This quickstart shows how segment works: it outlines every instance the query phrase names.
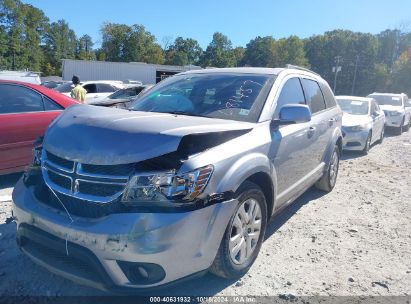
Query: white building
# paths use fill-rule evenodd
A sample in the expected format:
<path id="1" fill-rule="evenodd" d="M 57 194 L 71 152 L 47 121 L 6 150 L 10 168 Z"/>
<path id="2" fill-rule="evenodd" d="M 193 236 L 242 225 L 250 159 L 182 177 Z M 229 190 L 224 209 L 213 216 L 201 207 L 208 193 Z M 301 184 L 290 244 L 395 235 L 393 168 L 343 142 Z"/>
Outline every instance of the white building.
<path id="1" fill-rule="evenodd" d="M 38 85 L 41 84 L 39 73 L 37 73 L 29 71 L 10 71 L 0 70 L 0 80 L 4 80 L 19 81 Z"/>
<path id="2" fill-rule="evenodd" d="M 169 76 L 188 70 L 201 69 L 201 67 L 191 65 L 189 66 L 176 66 L 164 65 L 150 64 L 138 62 L 129 62 L 131 63 L 119 62 L 91 61 L 82 60 L 62 59 L 62 78 L 66 81 L 70 81 L 73 75 L 77 75 L 81 81 L 100 80 L 140 81 L 144 84 L 154 84 Z"/>

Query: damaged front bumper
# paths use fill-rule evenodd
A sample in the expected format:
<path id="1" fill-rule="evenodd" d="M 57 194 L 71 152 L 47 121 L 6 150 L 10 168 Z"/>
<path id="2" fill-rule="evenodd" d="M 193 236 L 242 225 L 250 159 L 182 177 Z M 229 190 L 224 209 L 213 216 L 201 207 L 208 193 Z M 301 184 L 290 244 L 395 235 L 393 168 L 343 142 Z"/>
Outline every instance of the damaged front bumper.
<path id="1" fill-rule="evenodd" d="M 42 203 L 33 195 L 33 191 L 20 180 L 15 187 L 13 194 L 13 215 L 17 223 L 17 239 L 22 250 L 34 261 L 55 273 L 77 282 L 105 290 L 132 291 L 160 286 L 206 270 L 210 267 L 215 257 L 224 232 L 238 202 L 233 199 L 192 211 L 173 213 L 117 213 L 98 218 L 69 217 L 65 212 L 55 209 Z"/>

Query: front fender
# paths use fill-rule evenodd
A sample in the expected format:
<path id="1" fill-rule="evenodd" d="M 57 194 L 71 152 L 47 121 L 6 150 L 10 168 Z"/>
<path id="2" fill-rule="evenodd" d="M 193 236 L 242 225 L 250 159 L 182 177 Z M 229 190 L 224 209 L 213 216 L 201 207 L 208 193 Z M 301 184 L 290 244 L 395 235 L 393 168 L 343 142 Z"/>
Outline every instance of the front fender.
<path id="1" fill-rule="evenodd" d="M 259 153 L 252 153 L 243 156 L 234 163 L 224 175 L 221 180 L 217 187 L 217 193 L 228 191 L 236 191 L 241 184 L 248 178 L 254 174 L 259 173 L 264 173 L 268 175 L 271 179 L 273 184 L 274 194 L 275 198 L 276 180 L 276 172 L 269 159 L 266 155 Z"/>
<path id="2" fill-rule="evenodd" d="M 328 144 L 323 156 L 323 161 L 326 165 L 325 168 L 328 168 L 328 165 L 330 161 L 332 154 L 332 153 L 334 150 L 335 145 L 337 144 L 338 140 L 341 140 L 341 144 L 342 142 L 342 133 L 340 128 L 335 128 L 333 132 L 333 134 Z M 341 148 L 340 150 L 340 154 L 342 152 Z"/>

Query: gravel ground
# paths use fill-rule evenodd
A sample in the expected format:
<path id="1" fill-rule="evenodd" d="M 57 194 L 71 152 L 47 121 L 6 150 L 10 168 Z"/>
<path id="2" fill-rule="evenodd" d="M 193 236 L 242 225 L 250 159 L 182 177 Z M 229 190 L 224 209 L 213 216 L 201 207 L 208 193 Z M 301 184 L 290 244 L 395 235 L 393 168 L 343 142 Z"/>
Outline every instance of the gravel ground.
<path id="1" fill-rule="evenodd" d="M 354 295 L 371 296 L 386 295 L 395 296 L 411 294 L 411 131 L 400 136 L 388 136 L 382 145 L 374 146 L 367 157 L 352 153 L 344 154 L 336 187 L 332 193 L 326 195 L 314 189 L 308 191 L 280 214 L 270 223 L 262 249 L 256 262 L 248 273 L 239 281 L 227 281 L 208 275 L 160 293 L 171 295 L 231 296 L 236 295 L 294 295 L 298 296 L 321 295 L 345 296 Z M 19 175 L 0 176 L 0 295 L 104 295 L 100 291 L 78 285 L 50 273 L 33 263 L 18 250 L 15 241 L 15 223 L 10 221 L 11 211 L 10 194 Z"/>

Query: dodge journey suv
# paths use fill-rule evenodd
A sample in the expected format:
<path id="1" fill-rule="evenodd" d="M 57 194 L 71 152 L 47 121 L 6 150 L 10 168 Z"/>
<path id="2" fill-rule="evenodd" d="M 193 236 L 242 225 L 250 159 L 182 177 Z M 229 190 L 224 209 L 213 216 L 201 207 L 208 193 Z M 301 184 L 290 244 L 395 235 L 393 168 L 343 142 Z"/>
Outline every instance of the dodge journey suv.
<path id="1" fill-rule="evenodd" d="M 70 107 L 50 125 L 42 141 L 33 149 L 33 163 L 13 191 L 13 216 L 17 224 L 17 241 L 23 252 L 35 262 L 58 274 L 77 282 L 108 290 L 125 291 L 153 288 L 209 271 L 224 278 L 236 278 L 246 273 L 258 255 L 269 219 L 313 185 L 327 192 L 332 190 L 336 182 L 342 145 L 341 122 L 342 114 L 328 85 L 319 75 L 301 68 L 290 66 L 286 68 L 238 68 L 197 70 L 178 74 L 163 81 L 139 97 L 127 110 L 80 105 Z"/>

